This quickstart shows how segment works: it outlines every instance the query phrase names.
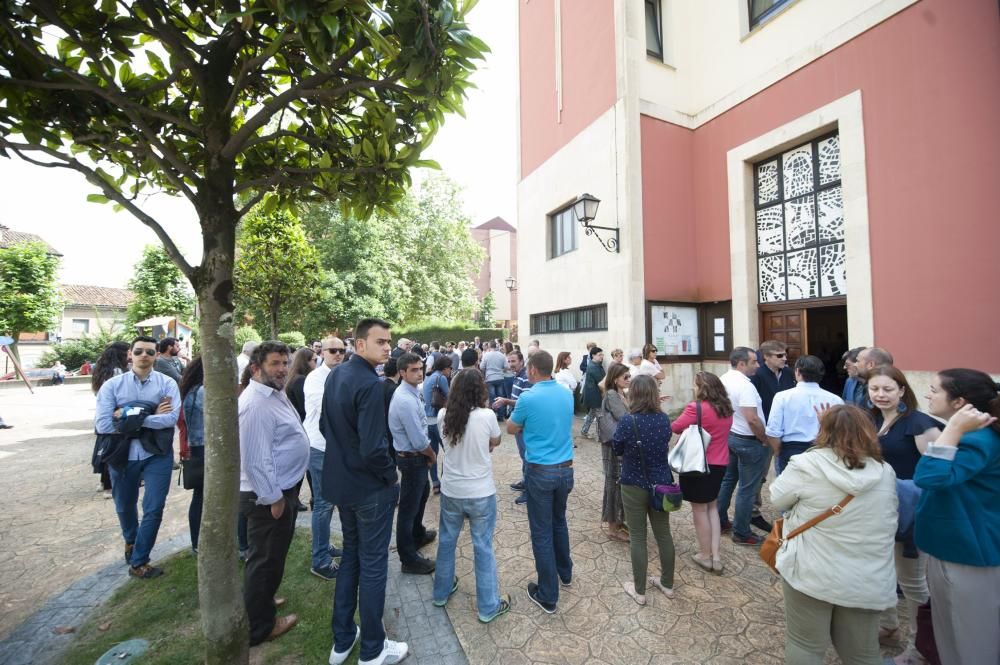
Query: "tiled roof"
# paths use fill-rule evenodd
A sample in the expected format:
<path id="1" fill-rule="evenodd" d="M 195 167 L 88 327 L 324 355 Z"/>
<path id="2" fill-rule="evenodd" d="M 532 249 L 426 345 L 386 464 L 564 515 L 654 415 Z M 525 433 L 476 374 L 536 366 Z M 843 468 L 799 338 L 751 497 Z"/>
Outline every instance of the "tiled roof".
<path id="1" fill-rule="evenodd" d="M 486 222 L 485 222 L 473 228 L 478 229 L 500 231 L 512 232 L 516 233 L 516 229 L 501 217 L 497 216 Z"/>
<path id="2" fill-rule="evenodd" d="M 55 249 L 39 236 L 35 234 L 17 231 L 0 224 L 0 248 L 5 248 L 10 247 L 16 244 L 31 242 L 38 242 L 43 244 L 48 250 L 50 254 L 57 256 L 63 255 Z"/>
<path id="3" fill-rule="evenodd" d="M 110 308 L 125 309 L 132 300 L 134 296 L 132 292 L 126 289 L 83 285 L 70 285 L 62 284 L 61 289 L 64 301 L 66 307 L 82 306 L 87 307 Z"/>

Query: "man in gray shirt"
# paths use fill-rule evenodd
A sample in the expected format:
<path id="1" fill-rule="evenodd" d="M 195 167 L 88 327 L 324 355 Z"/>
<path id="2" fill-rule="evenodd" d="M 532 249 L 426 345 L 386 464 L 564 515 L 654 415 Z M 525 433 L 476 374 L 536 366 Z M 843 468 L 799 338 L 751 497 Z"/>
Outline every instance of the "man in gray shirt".
<path id="1" fill-rule="evenodd" d="M 159 353 L 154 365 L 154 370 L 170 377 L 179 383 L 180 381 L 183 368 L 177 356 L 180 350 L 180 347 L 176 339 L 171 337 L 166 337 L 159 342 L 158 347 Z"/>
<path id="2" fill-rule="evenodd" d="M 489 342 L 480 364 L 480 368 L 484 374 L 484 378 L 487 384 L 489 396 L 489 402 L 492 406 L 498 397 L 508 398 L 504 385 L 504 372 L 508 366 L 506 356 L 498 350 L 497 342 Z M 498 421 L 502 421 L 505 407 L 493 410 L 497 413 Z"/>

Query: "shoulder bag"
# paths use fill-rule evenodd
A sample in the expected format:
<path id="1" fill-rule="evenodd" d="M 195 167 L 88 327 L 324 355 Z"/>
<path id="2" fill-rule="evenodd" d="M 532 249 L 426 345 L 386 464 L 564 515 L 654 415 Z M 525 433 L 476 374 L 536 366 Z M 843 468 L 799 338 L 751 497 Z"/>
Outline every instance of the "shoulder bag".
<path id="1" fill-rule="evenodd" d="M 706 450 L 712 436 L 701 427 L 701 402 L 696 400 L 696 423 L 689 425 L 681 434 L 678 442 L 668 455 L 668 462 L 672 470 L 679 475 L 701 476 L 709 474 Z"/>
<path id="2" fill-rule="evenodd" d="M 432 387 L 431 398 L 431 403 L 432 409 L 436 412 L 446 407 L 447 399 L 440 385 L 440 379 L 437 379 Z M 438 378 L 444 375 L 438 374 Z"/>
<path id="3" fill-rule="evenodd" d="M 617 423 L 608 407 L 608 397 L 606 393 L 603 399 L 597 422 L 598 430 L 598 438 L 600 443 L 607 444 L 611 442 L 614 436 L 617 427 Z"/>
<path id="4" fill-rule="evenodd" d="M 636 414 L 631 414 L 632 426 L 636 445 L 639 451 L 643 475 L 648 489 L 651 509 L 660 512 L 673 512 L 681 508 L 682 496 L 680 487 L 675 483 L 651 485 L 649 478 L 644 453 L 636 422 Z"/>
<path id="5" fill-rule="evenodd" d="M 759 551 L 759 556 L 773 572 L 780 575 L 776 568 L 776 559 L 777 551 L 788 541 L 835 514 L 840 514 L 845 506 L 853 499 L 854 495 L 847 494 L 841 502 L 796 528 L 786 537 L 782 536 L 784 518 L 779 518 L 774 521 L 771 531 L 766 538 Z"/>

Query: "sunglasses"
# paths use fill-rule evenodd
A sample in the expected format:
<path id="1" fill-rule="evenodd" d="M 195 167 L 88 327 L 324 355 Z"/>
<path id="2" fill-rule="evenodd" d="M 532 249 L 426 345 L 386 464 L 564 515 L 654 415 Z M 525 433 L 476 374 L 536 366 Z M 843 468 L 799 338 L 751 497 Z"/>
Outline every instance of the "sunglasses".
<path id="1" fill-rule="evenodd" d="M 784 358 L 786 357 L 786 353 L 774 353 L 776 354 L 770 354 L 774 357 L 779 358 Z"/>
<path id="2" fill-rule="evenodd" d="M 132 349 L 132 356 L 140 356 L 144 354 L 148 356 L 156 356 L 157 351 L 153 349 Z"/>
<path id="3" fill-rule="evenodd" d="M 333 354 L 338 355 L 342 355 L 346 353 L 346 349 L 332 348 L 323 349 L 323 351 Z"/>

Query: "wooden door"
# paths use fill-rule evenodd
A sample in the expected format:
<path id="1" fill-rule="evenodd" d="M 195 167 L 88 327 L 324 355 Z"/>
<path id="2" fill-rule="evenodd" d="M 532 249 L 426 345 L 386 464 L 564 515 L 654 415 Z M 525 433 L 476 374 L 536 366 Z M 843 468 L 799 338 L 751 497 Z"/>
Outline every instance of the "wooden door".
<path id="1" fill-rule="evenodd" d="M 761 341 L 774 339 L 785 343 L 787 347 L 788 359 L 788 365 L 792 366 L 797 358 L 806 353 L 805 344 L 807 334 L 805 309 L 800 308 L 761 311 L 762 323 L 762 333 Z"/>

